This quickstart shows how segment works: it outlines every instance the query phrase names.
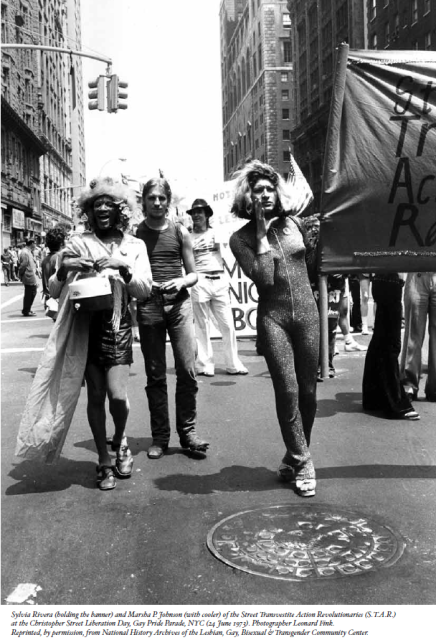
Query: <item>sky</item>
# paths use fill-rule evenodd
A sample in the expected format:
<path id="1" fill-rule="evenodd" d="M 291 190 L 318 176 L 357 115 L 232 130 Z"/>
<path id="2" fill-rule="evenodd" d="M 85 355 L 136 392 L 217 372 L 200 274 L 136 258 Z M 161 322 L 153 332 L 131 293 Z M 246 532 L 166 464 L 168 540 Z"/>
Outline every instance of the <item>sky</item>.
<path id="1" fill-rule="evenodd" d="M 160 168 L 170 181 L 222 182 L 222 140 L 219 12 L 220 0 L 82 0 L 82 51 L 99 53 L 112 59 L 112 72 L 128 83 L 128 109 L 112 114 L 88 109 L 88 82 L 107 71 L 105 63 L 82 58 L 85 96 L 85 136 L 87 180 L 102 173 L 111 175 L 121 171 L 136 179 L 157 175 Z"/>

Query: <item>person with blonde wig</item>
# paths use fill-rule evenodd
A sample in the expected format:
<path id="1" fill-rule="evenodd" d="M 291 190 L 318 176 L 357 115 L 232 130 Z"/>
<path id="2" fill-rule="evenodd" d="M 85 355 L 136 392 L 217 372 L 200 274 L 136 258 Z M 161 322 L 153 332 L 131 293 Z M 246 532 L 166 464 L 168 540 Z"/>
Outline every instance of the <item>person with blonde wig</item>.
<path id="1" fill-rule="evenodd" d="M 132 471 L 133 459 L 124 433 L 129 412 L 127 384 L 132 357 L 132 337 L 129 298 L 146 299 L 151 292 L 151 272 L 147 252 L 143 243 L 126 232 L 136 203 L 135 196 L 125 185 L 110 178 L 98 178 L 89 184 L 77 201 L 89 230 L 81 234 L 73 234 L 60 253 L 57 271 L 49 280 L 50 296 L 59 299 L 59 313 L 36 375 L 23 416 L 18 437 L 17 455 L 32 457 L 43 454 L 47 461 L 53 461 L 59 456 L 80 392 L 84 375 L 88 392 L 87 415 L 98 453 L 97 484 L 102 491 L 116 487 L 116 477 L 129 477 Z M 79 279 L 93 276 L 109 278 L 111 294 L 110 307 L 91 311 L 79 308 L 68 298 L 69 285 Z M 116 452 L 115 470 L 108 450 L 105 407 L 106 396 L 109 401 L 109 409 L 116 428 L 110 447 Z"/>
<path id="2" fill-rule="evenodd" d="M 314 254 L 306 237 L 303 223 L 296 217 L 310 202 L 311 192 L 298 167 L 294 167 L 296 179 L 288 183 L 269 165 L 254 159 L 239 172 L 232 209 L 235 216 L 248 219 L 248 223 L 230 237 L 230 246 L 242 270 L 256 285 L 258 291 L 257 334 L 274 386 L 277 414 L 286 451 L 278 470 L 279 479 L 292 482 L 298 495 L 308 497 L 315 495 L 316 482 L 314 465 L 309 450 L 310 439 L 316 410 L 316 393 L 319 339 L 319 318 L 309 279 L 308 265 L 314 270 Z"/>

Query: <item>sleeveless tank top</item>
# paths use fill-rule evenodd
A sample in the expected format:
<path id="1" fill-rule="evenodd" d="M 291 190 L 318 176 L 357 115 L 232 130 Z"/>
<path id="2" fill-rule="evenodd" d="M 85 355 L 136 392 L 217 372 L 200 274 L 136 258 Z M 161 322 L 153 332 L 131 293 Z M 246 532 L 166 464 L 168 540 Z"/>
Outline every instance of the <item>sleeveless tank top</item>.
<path id="1" fill-rule="evenodd" d="M 182 238 L 181 233 L 173 222 L 169 220 L 167 229 L 161 230 L 154 230 L 149 228 L 144 221 L 137 228 L 136 236 L 145 242 L 150 263 L 153 281 L 158 283 L 162 283 L 172 279 L 182 277 Z"/>

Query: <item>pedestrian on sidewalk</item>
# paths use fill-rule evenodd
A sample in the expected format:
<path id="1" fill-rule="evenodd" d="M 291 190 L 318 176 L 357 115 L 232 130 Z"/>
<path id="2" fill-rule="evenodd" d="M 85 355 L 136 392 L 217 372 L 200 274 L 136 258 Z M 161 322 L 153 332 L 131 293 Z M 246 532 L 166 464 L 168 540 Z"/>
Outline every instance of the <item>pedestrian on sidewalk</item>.
<path id="1" fill-rule="evenodd" d="M 348 278 L 346 278 L 344 287 L 341 293 L 339 304 L 339 321 L 338 319 L 339 326 L 344 338 L 344 352 L 366 351 L 367 347 L 357 342 L 350 333 L 350 325 L 348 316 L 349 310 L 349 298 L 350 296 Z"/>
<path id="2" fill-rule="evenodd" d="M 84 375 L 88 394 L 87 415 L 98 453 L 97 486 L 102 490 L 110 490 L 116 487 L 115 474 L 107 443 L 105 401 L 108 396 L 109 408 L 115 427 L 115 433 L 111 441 L 111 449 L 116 452 L 115 470 L 118 477 L 127 478 L 132 474 L 133 458 L 124 433 L 129 412 L 127 385 L 132 357 L 132 337 L 129 307 L 129 296 L 144 299 L 149 295 L 151 287 L 151 270 L 146 250 L 142 242 L 127 233 L 132 213 L 136 208 L 136 197 L 125 185 L 110 178 L 99 177 L 92 182 L 81 194 L 77 202 L 91 230 L 71 236 L 60 255 L 60 264 L 55 274 L 50 278 L 49 287 L 51 296 L 59 299 L 59 313 L 34 380 L 21 423 L 18 439 L 17 454 L 30 457 L 35 450 L 44 453 L 51 462 L 58 457 L 76 406 Z M 110 308 L 92 311 L 76 310 L 68 295 L 69 285 L 77 278 L 108 278 L 112 292 Z"/>
<path id="3" fill-rule="evenodd" d="M 436 272 L 407 273 L 404 295 L 405 319 L 405 328 L 401 358 L 401 379 L 407 393 L 412 400 L 417 400 L 421 373 L 422 350 L 425 334 L 427 319 L 428 321 L 429 344 L 428 359 L 428 374 L 424 390 L 427 401 L 436 402 Z"/>
<path id="4" fill-rule="evenodd" d="M 400 381 L 398 358 L 401 350 L 402 289 L 404 281 L 398 273 L 381 273 L 373 275 L 372 284 L 372 291 L 376 309 L 373 334 L 366 354 L 362 387 L 362 402 L 364 411 L 382 411 L 390 418 L 410 420 L 417 420 L 421 417 L 415 410 Z"/>
<path id="5" fill-rule="evenodd" d="M 12 246 L 11 248 L 10 246 L 10 253 L 12 257 L 11 273 L 11 277 L 12 281 L 19 281 L 18 272 L 18 252 L 17 247 Z"/>
<path id="6" fill-rule="evenodd" d="M 274 387 L 277 413 L 286 452 L 277 473 L 282 480 L 293 482 L 298 496 L 307 497 L 315 495 L 316 482 L 314 466 L 309 449 L 310 439 L 316 411 L 316 394 L 319 347 L 319 315 L 310 284 L 306 260 L 312 257 L 313 253 L 309 246 L 307 256 L 303 223 L 292 215 L 300 212 L 308 203 L 310 189 L 300 191 L 288 185 L 272 167 L 254 159 L 239 172 L 232 210 L 236 216 L 248 219 L 248 223 L 230 237 L 230 246 L 242 270 L 256 285 L 259 297 L 257 317 L 257 331 Z"/>
<path id="7" fill-rule="evenodd" d="M 369 335 L 368 318 L 368 314 L 370 279 L 370 273 L 361 273 L 359 274 L 353 274 L 349 276 L 349 287 L 352 301 L 350 317 L 350 324 L 353 329 L 353 333 L 360 333 L 363 335 Z"/>
<path id="8" fill-rule="evenodd" d="M 241 361 L 238 356 L 236 335 L 229 293 L 230 284 L 225 272 L 219 244 L 216 240 L 215 233 L 210 224 L 210 219 L 213 215 L 213 210 L 204 199 L 196 199 L 187 213 L 192 217 L 193 225 L 192 239 L 195 264 L 198 280 L 191 290 L 191 296 L 195 325 L 195 332 L 197 340 L 197 349 L 196 369 L 197 375 L 214 376 L 214 365 L 212 344 L 210 336 L 211 316 L 214 318 L 222 337 L 226 372 L 231 375 L 247 375 L 248 371 Z"/>
<path id="9" fill-rule="evenodd" d="M 171 433 L 168 403 L 166 353 L 166 336 L 168 332 L 174 356 L 176 377 L 176 427 L 181 447 L 204 454 L 210 445 L 196 434 L 197 408 L 196 402 L 198 387 L 195 372 L 195 362 L 196 344 L 191 301 L 188 291 L 197 281 L 191 236 L 183 224 L 170 220 L 168 213 L 172 195 L 170 185 L 164 177 L 150 179 L 144 186 L 142 196 L 144 219 L 138 227 L 136 234 L 146 245 L 150 261 L 152 274 L 152 290 L 150 299 L 136 303 L 141 346 L 144 359 L 147 381 L 146 391 L 149 405 L 152 439 L 152 444 L 148 450 L 148 458 L 159 459 L 168 449 Z"/>
<path id="10" fill-rule="evenodd" d="M 5 248 L 1 256 L 2 269 L 4 277 L 4 282 L 5 286 L 8 286 L 10 281 L 13 279 L 12 276 L 13 258 L 9 248 Z"/>
<path id="11" fill-rule="evenodd" d="M 24 292 L 22 314 L 24 316 L 36 316 L 37 314 L 31 310 L 31 308 L 37 293 L 38 283 L 37 277 L 38 269 L 33 254 L 34 240 L 30 239 L 26 241 L 25 247 L 21 250 L 19 258 L 19 277 L 24 286 Z"/>

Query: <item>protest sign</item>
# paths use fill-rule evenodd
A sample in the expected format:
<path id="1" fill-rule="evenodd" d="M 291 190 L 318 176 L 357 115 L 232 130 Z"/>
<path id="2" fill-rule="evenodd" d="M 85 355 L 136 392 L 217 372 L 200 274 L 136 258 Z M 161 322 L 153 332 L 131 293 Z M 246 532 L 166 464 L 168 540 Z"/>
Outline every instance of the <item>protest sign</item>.
<path id="1" fill-rule="evenodd" d="M 252 337 L 256 335 L 256 322 L 258 297 L 256 287 L 253 282 L 244 275 L 229 247 L 229 238 L 234 231 L 246 224 L 247 220 L 236 218 L 232 215 L 230 210 L 232 205 L 235 181 L 228 181 L 214 186 L 206 193 L 202 195 L 212 207 L 214 214 L 210 221 L 215 233 L 216 239 L 219 243 L 225 271 L 230 281 L 230 299 L 237 338 L 242 337 Z M 216 327 L 212 325 L 211 330 L 212 338 L 220 335 Z"/>

